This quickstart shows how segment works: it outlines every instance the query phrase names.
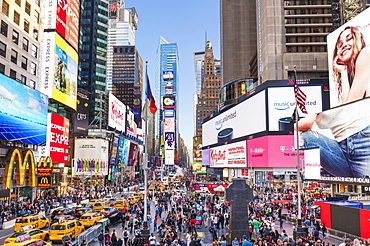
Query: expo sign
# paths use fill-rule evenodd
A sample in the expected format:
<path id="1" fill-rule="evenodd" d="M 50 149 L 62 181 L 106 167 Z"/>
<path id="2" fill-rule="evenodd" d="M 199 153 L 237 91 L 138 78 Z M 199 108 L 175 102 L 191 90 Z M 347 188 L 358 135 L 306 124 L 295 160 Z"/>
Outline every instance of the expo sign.
<path id="1" fill-rule="evenodd" d="M 48 134 L 48 144 L 50 144 L 50 155 L 53 161 L 57 163 L 68 163 L 68 153 L 69 131 L 69 120 L 61 116 L 50 113 L 50 130 Z"/>
<path id="2" fill-rule="evenodd" d="M 67 42 L 73 46 L 75 50 L 78 50 L 78 43 L 79 21 L 79 0 L 57 0 L 56 28 L 57 32 L 63 36 Z"/>

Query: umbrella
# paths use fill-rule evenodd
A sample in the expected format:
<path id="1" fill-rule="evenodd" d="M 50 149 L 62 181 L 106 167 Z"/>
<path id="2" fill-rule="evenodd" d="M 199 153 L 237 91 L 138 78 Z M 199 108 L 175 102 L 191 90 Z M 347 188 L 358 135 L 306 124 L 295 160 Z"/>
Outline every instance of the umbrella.
<path id="1" fill-rule="evenodd" d="M 309 226 L 312 228 L 316 228 L 316 226 L 312 225 L 313 226 Z"/>

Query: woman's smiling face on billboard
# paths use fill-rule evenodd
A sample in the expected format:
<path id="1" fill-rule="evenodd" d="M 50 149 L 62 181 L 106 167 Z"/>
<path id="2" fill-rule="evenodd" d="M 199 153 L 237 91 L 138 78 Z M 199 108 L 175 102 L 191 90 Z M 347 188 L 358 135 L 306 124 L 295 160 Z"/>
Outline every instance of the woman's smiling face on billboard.
<path id="1" fill-rule="evenodd" d="M 337 62 L 344 63 L 348 62 L 353 54 L 353 49 L 355 44 L 354 40 L 354 36 L 350 29 L 347 29 L 342 32 L 339 38 L 337 45 L 337 55 L 338 59 Z"/>

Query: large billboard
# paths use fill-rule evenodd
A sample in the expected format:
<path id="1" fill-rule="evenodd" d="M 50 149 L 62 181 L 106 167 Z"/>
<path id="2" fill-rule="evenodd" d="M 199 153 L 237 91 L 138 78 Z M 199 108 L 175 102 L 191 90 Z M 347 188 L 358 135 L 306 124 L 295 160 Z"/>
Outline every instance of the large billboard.
<path id="1" fill-rule="evenodd" d="M 126 133 L 130 135 L 136 137 L 137 135 L 137 131 L 136 133 L 137 129 L 136 124 L 134 118 L 134 113 L 132 111 L 128 110 L 127 117 L 127 122 Z"/>
<path id="2" fill-rule="evenodd" d="M 77 95 L 77 109 L 74 115 L 73 120 L 73 129 L 74 133 L 87 134 L 88 130 L 89 120 L 89 96 L 88 94 L 78 90 Z"/>
<path id="3" fill-rule="evenodd" d="M 118 99 L 111 93 L 109 93 L 109 113 L 108 126 L 109 126 L 116 129 L 116 130 L 126 132 L 126 106 Z"/>
<path id="4" fill-rule="evenodd" d="M 121 166 L 122 167 L 128 164 L 129 154 L 130 146 L 130 142 L 129 140 L 122 137 L 121 136 L 119 142 L 118 147 L 117 164 Z"/>
<path id="5" fill-rule="evenodd" d="M 115 135 L 112 143 L 112 144 L 110 156 L 110 165 L 116 165 L 117 162 L 118 150 L 119 141 L 120 137 L 116 136 Z"/>
<path id="6" fill-rule="evenodd" d="M 5 140 L 38 145 L 45 145 L 46 141 L 47 123 L 48 97 L 45 95 L 22 84 L 0 73 L 0 139 Z"/>
<path id="7" fill-rule="evenodd" d="M 79 12 L 80 0 L 64 0 L 60 1 L 52 0 L 47 0 L 45 3 L 45 15 L 44 30 L 56 30 L 77 52 L 78 48 L 79 26 Z"/>
<path id="8" fill-rule="evenodd" d="M 268 135 L 270 136 L 265 136 L 248 140 L 247 139 L 248 159 L 248 168 L 296 168 L 296 152 L 294 144 L 294 135 Z M 302 162 L 303 160 L 303 155 L 301 154 Z"/>
<path id="9" fill-rule="evenodd" d="M 76 175 L 91 175 L 95 174 L 100 175 L 108 175 L 108 155 L 109 141 L 104 139 L 87 139 L 75 139 L 75 150 L 74 167 Z"/>
<path id="10" fill-rule="evenodd" d="M 226 142 L 234 138 L 241 137 L 260 132 L 266 131 L 266 108 L 265 91 L 261 91 L 235 106 L 217 116 L 202 124 L 202 140 L 203 146 L 207 146 L 218 143 Z"/>
<path id="11" fill-rule="evenodd" d="M 169 118 L 165 118 L 164 121 L 164 132 L 174 132 L 175 130 L 175 118 L 173 117 L 167 117 Z"/>
<path id="12" fill-rule="evenodd" d="M 78 54 L 62 37 L 54 32 L 45 32 L 44 37 L 42 58 L 43 62 L 41 73 L 41 86 L 40 91 L 44 93 L 53 99 L 75 110 L 76 108 L 77 83 L 78 65 Z"/>
<path id="13" fill-rule="evenodd" d="M 287 86 L 283 87 L 268 87 L 268 106 L 267 104 L 268 111 L 268 131 L 293 131 L 293 126 L 294 125 L 290 124 L 291 118 L 295 108 L 294 86 Z M 306 109 L 309 114 L 317 113 L 323 111 L 322 98 L 322 87 L 318 85 L 308 85 L 306 86 L 300 86 L 300 88 L 306 95 Z M 299 111 L 301 118 L 305 115 Z"/>
<path id="14" fill-rule="evenodd" d="M 47 150 L 46 154 L 50 154 L 49 155 L 54 163 L 67 163 L 68 161 L 69 134 L 69 129 L 70 125 L 68 119 L 58 115 L 49 112 L 48 117 L 49 122 L 48 122 L 47 145 Z"/>
<path id="15" fill-rule="evenodd" d="M 210 149 L 210 167 L 221 168 L 238 168 L 238 167 L 242 168 L 246 168 L 247 166 L 247 154 L 246 141 L 240 141 L 240 142 L 224 145 L 223 145 L 213 148 Z"/>
<path id="16" fill-rule="evenodd" d="M 342 182 L 349 182 L 370 183 L 370 103 L 369 92 L 370 84 L 369 80 L 370 74 L 370 69 L 368 69 L 368 59 L 370 39 L 370 9 L 367 9 L 347 23 L 328 35 L 328 51 L 330 98 L 330 105 L 331 109 L 306 117 L 304 121 L 300 121 L 299 130 L 302 131 L 301 136 L 301 144 L 303 148 L 320 148 L 320 161 L 321 169 L 320 174 L 322 180 L 330 180 Z"/>

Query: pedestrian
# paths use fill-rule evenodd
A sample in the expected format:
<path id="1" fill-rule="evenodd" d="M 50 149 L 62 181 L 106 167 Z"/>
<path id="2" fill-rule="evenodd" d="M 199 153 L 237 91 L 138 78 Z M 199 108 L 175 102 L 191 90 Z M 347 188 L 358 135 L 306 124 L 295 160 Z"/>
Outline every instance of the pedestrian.
<path id="1" fill-rule="evenodd" d="M 123 246 L 123 241 L 121 237 L 118 237 L 117 243 L 116 246 Z"/>
<path id="2" fill-rule="evenodd" d="M 284 222 L 282 218 L 281 217 L 279 221 L 280 225 L 280 230 L 283 230 L 283 224 Z"/>
<path id="3" fill-rule="evenodd" d="M 149 244 L 152 245 L 156 245 L 156 238 L 154 234 L 155 233 L 151 233 L 150 237 L 149 238 Z"/>
<path id="4" fill-rule="evenodd" d="M 237 237 L 233 237 L 235 238 L 233 239 L 231 245 L 234 246 L 239 246 L 239 239 L 238 241 Z"/>
<path id="5" fill-rule="evenodd" d="M 323 223 L 321 229 L 323 238 L 326 239 L 327 227 L 326 229 L 325 223 Z"/>
<path id="6" fill-rule="evenodd" d="M 104 241 L 104 237 L 105 239 L 104 235 L 103 230 L 98 236 L 99 245 L 101 246 L 105 246 Z"/>
<path id="7" fill-rule="evenodd" d="M 245 235 L 243 235 L 242 238 L 242 242 L 241 246 L 252 246 L 252 244 L 247 240 L 247 236 Z"/>
<path id="8" fill-rule="evenodd" d="M 80 245 L 81 246 L 87 246 L 86 240 L 83 240 Z"/>
<path id="9" fill-rule="evenodd" d="M 63 246 L 70 246 L 72 245 L 71 238 L 66 232 L 62 238 L 62 240 Z"/>

